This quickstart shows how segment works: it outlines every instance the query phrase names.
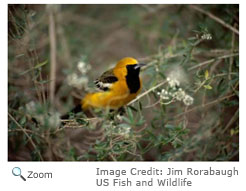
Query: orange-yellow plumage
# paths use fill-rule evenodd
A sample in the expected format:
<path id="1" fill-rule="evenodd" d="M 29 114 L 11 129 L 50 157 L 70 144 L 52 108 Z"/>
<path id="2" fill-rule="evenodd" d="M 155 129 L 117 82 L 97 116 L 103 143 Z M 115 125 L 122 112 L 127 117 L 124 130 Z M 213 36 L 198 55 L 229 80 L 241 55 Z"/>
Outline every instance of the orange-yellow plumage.
<path id="1" fill-rule="evenodd" d="M 123 106 L 125 105 L 135 98 L 139 93 L 141 89 L 141 81 L 139 77 L 140 66 L 137 60 L 133 58 L 127 57 L 128 58 L 124 58 L 118 62 L 112 71 L 112 75 L 118 79 L 114 83 L 110 84 L 110 88 L 107 91 L 91 93 L 87 94 L 81 101 L 83 111 L 84 110 L 86 110 L 90 108 L 101 108 L 118 109 Z"/>

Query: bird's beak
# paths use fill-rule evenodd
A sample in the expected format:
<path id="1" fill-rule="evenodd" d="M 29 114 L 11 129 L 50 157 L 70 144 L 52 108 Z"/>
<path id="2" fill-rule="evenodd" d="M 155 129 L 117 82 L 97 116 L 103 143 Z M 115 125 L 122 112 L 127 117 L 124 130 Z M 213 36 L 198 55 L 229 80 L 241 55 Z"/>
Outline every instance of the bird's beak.
<path id="1" fill-rule="evenodd" d="M 146 65 L 147 64 L 141 63 L 137 63 L 139 64 L 135 64 L 137 65 L 133 68 L 136 69 L 141 68 L 142 67 Z"/>

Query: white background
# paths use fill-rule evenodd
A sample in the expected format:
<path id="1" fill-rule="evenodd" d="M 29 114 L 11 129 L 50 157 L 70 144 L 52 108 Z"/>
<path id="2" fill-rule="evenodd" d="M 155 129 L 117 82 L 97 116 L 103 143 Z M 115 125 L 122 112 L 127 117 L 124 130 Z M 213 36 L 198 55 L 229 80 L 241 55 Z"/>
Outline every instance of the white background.
<path id="1" fill-rule="evenodd" d="M 211 191 L 216 190 L 230 191 L 234 190 L 239 191 L 245 190 L 246 186 L 245 149 L 245 101 L 246 98 L 244 85 L 245 81 L 245 52 L 245 21 L 241 22 L 246 17 L 246 7 L 244 1 L 213 1 L 209 0 L 205 1 L 131 1 L 127 0 L 123 1 L 116 1 L 119 3 L 186 3 L 221 3 L 225 4 L 230 3 L 240 3 L 240 34 L 244 34 L 240 36 L 240 51 L 243 50 L 243 53 L 240 52 L 240 162 L 8 162 L 7 149 L 7 105 L 8 101 L 7 88 L 7 66 L 8 62 L 7 41 L 7 3 L 62 3 L 92 3 L 92 1 L 54 1 L 19 1 L 15 0 L 9 1 L 5 1 L 1 0 L 0 5 L 0 37 L 1 57 L 0 72 L 1 92 L 0 107 L 1 111 L 0 120 L 1 124 L 0 131 L 0 190 L 16 191 L 23 190 L 27 191 L 32 190 L 38 191 L 41 190 L 68 190 L 105 191 L 131 190 L 132 191 L 139 190 L 143 191 L 147 190 L 160 191 L 194 191 Z M 200 169 L 208 169 L 210 166 L 215 169 L 231 169 L 235 166 L 239 171 L 239 176 L 229 178 L 222 176 L 191 176 L 186 177 L 193 182 L 193 187 L 140 187 L 96 187 L 96 178 L 103 178 L 96 175 L 96 168 L 107 169 L 124 169 L 128 171 L 134 167 L 147 170 L 151 167 L 162 169 L 172 168 L 184 170 L 189 167 Z M 22 174 L 25 178 L 28 174 L 27 171 L 44 172 L 53 172 L 53 179 L 29 179 L 25 182 L 19 177 L 13 176 L 11 172 L 16 165 L 22 169 Z M 132 180 L 147 180 L 153 176 L 128 176 Z M 103 3 L 117 3 L 114 1 L 103 1 Z M 102 1 L 93 1 L 96 3 L 102 3 Z M 162 178 L 169 178 L 163 176 Z M 160 176 L 156 178 L 161 178 Z"/>

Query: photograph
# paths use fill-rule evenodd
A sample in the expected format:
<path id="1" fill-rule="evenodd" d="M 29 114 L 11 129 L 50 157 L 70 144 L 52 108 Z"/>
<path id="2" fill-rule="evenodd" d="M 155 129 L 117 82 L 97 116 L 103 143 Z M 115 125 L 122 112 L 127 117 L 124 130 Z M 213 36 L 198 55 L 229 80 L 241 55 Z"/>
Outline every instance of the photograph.
<path id="1" fill-rule="evenodd" d="M 232 161 L 239 162 L 239 4 L 7 4 L 8 30 L 8 112 L 8 129 L 6 133 L 8 138 L 8 161 L 153 161 Z"/>

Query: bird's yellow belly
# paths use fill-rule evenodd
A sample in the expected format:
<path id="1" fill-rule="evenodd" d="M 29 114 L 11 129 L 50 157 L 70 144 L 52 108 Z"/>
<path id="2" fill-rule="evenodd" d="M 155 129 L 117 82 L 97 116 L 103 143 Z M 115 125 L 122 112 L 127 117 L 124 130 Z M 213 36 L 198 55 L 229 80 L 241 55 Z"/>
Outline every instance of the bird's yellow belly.
<path id="1" fill-rule="evenodd" d="M 85 110 L 89 108 L 101 108 L 118 109 L 123 106 L 130 102 L 131 100 L 135 99 L 139 92 L 140 92 L 141 88 L 136 93 L 130 94 L 129 90 L 127 87 L 126 83 L 123 81 L 119 81 L 115 83 L 111 90 L 111 91 L 106 92 L 102 92 L 90 93 L 86 95 L 82 101 L 82 108 Z"/>
<path id="2" fill-rule="evenodd" d="M 83 100 L 82 101 L 82 105 L 83 109 L 94 108 L 104 108 L 117 109 L 125 105 L 135 98 L 136 98 L 137 94 L 131 94 L 127 93 L 123 94 L 116 94 L 113 92 L 99 92 L 97 93 L 87 94 Z"/>

